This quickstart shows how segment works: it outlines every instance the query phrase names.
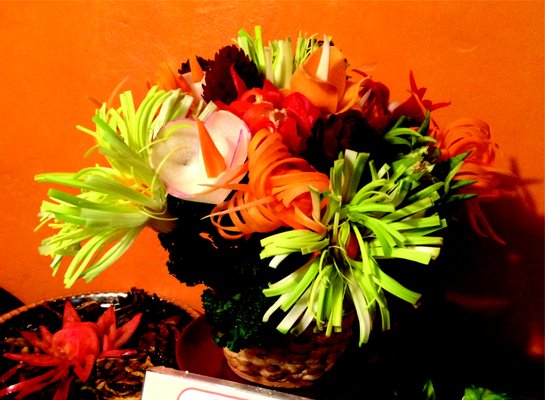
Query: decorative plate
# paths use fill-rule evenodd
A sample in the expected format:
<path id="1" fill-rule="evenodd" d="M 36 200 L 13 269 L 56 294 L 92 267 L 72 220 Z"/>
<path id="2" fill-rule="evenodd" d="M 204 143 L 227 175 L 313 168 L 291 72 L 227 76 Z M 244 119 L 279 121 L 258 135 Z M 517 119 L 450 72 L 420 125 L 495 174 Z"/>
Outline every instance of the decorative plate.
<path id="1" fill-rule="evenodd" d="M 125 347 L 138 350 L 138 357 L 105 359 L 97 361 L 98 366 L 85 385 L 76 378 L 72 389 L 79 400 L 96 399 L 139 399 L 146 368 L 157 365 L 176 368 L 176 344 L 184 328 L 200 314 L 188 306 L 176 304 L 140 289 L 133 289 L 129 292 L 84 294 L 47 300 L 18 308 L 0 317 L 0 353 L 28 351 L 30 347 L 19 331 L 37 331 L 40 326 L 45 326 L 52 332 L 61 329 L 64 304 L 68 299 L 83 320 L 96 321 L 109 305 L 114 305 L 118 326 L 128 321 L 137 313 L 142 312 L 142 319 L 137 330 Z M 9 377 L 5 376 L 6 371 L 10 370 L 16 362 L 0 356 L 0 389 L 19 381 L 19 374 Z M 51 399 L 55 389 L 41 391 L 39 395 L 31 395 L 28 399 Z"/>

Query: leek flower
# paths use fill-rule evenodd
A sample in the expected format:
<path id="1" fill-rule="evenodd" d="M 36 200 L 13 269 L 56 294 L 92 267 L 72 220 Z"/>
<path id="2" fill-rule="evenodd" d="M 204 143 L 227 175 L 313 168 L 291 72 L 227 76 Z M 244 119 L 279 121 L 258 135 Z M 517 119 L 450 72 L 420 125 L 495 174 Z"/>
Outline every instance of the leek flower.
<path id="1" fill-rule="evenodd" d="M 313 204 L 320 205 L 322 197 L 327 199 L 327 205 L 323 210 L 315 209 L 314 213 L 328 230 L 324 234 L 302 230 L 294 230 L 275 234 L 262 240 L 261 258 L 272 257 L 270 262 L 275 268 L 291 253 L 309 254 L 309 261 L 280 281 L 271 284 L 263 292 L 266 296 L 279 298 L 264 315 L 264 322 L 278 309 L 287 313 L 276 329 L 282 332 L 298 334 L 306 329 L 314 320 L 317 330 L 325 330 L 327 335 L 341 330 L 346 298 L 350 298 L 359 321 L 359 345 L 368 341 L 377 310 L 381 317 L 382 330 L 390 329 L 390 316 L 385 292 L 389 293 L 417 307 L 421 295 L 403 285 L 381 269 L 381 259 L 396 259 L 426 265 L 438 257 L 443 240 L 436 232 L 446 227 L 446 220 L 439 215 L 437 207 L 440 202 L 455 199 L 451 191 L 471 182 L 452 182 L 453 177 L 462 164 L 463 156 L 450 160 L 450 171 L 443 179 L 430 184 L 427 179 L 434 166 L 425 161 L 426 143 L 431 139 L 411 130 L 409 138 L 401 137 L 410 133 L 394 126 L 386 137 L 408 146 L 409 151 L 397 160 L 378 169 L 368 154 L 347 150 L 334 164 L 330 173 L 330 190 L 323 193 L 313 192 L 317 199 Z"/>
<path id="2" fill-rule="evenodd" d="M 174 119 L 186 116 L 192 110 L 193 98 L 182 93 L 178 90 L 169 92 L 158 90 L 153 86 L 137 109 L 134 104 L 131 92 L 127 91 L 119 96 L 120 108 L 110 108 L 104 103 L 93 118 L 96 127 L 92 130 L 78 125 L 78 129 L 93 136 L 97 143 L 96 147 L 109 163 L 109 167 L 99 166 L 85 168 L 75 173 L 48 173 L 37 175 L 35 181 L 65 186 L 67 190 L 50 189 L 48 195 L 51 201 L 43 201 L 40 211 L 41 222 L 37 229 L 45 225 L 57 230 L 55 234 L 43 240 L 39 249 L 40 254 L 52 257 L 53 274 L 57 273 L 64 257 L 73 257 L 64 274 L 64 284 L 68 289 L 79 278 L 91 281 L 121 257 L 134 242 L 143 228 L 147 226 L 161 227 L 173 220 L 167 213 L 166 204 L 167 189 L 149 163 L 149 148 L 155 136 L 165 124 Z"/>

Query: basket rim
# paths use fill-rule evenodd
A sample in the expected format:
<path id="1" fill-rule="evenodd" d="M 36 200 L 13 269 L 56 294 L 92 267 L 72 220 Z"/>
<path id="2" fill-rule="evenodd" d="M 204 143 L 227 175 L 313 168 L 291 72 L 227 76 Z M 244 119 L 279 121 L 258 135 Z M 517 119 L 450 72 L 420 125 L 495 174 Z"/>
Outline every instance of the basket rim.
<path id="1" fill-rule="evenodd" d="M 0 325 L 8 321 L 12 318 L 39 306 L 53 302 L 75 300 L 88 297 L 101 297 L 116 296 L 121 297 L 130 295 L 132 291 L 98 291 L 80 292 L 75 294 L 63 296 L 54 296 L 28 304 L 23 305 L 5 313 L 0 316 Z M 194 319 L 198 318 L 201 314 L 199 311 L 188 305 L 174 299 L 155 294 L 143 289 L 137 288 L 133 288 L 133 290 L 141 291 L 146 295 L 151 296 L 155 295 L 160 299 L 176 305 L 185 311 Z"/>

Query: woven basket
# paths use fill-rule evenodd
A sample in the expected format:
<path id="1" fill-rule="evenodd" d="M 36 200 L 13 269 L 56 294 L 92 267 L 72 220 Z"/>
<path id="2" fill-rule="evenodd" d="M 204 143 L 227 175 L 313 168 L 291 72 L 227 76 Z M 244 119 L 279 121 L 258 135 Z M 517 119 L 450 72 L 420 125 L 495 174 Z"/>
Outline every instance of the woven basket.
<path id="1" fill-rule="evenodd" d="M 345 350 L 352 335 L 352 328 L 355 314 L 349 313 L 343 320 L 343 327 L 342 332 L 332 334 L 328 336 L 322 333 L 314 333 L 311 328 L 299 336 L 288 338 L 286 346 L 273 346 L 269 348 L 250 348 L 235 352 L 225 348 L 223 350 L 227 362 L 232 371 L 240 377 L 251 382 L 264 386 L 282 388 L 298 388 L 312 385 L 334 366 L 338 358 Z"/>

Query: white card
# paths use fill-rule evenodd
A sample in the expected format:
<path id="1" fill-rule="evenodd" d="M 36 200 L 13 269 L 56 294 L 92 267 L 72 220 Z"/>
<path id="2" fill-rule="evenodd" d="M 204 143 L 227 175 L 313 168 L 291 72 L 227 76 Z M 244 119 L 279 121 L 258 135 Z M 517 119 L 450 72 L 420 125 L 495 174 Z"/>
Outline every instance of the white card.
<path id="1" fill-rule="evenodd" d="M 146 371 L 141 400 L 255 400 L 310 400 L 310 399 L 256 386 L 242 384 L 226 380 L 219 379 L 183 371 L 162 367 L 155 367 Z"/>

